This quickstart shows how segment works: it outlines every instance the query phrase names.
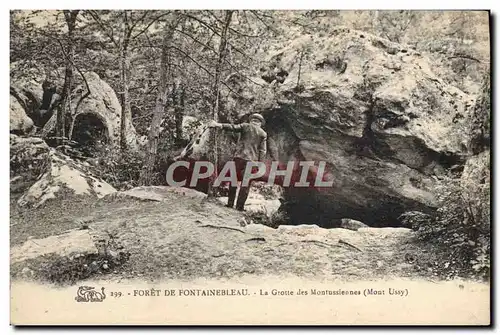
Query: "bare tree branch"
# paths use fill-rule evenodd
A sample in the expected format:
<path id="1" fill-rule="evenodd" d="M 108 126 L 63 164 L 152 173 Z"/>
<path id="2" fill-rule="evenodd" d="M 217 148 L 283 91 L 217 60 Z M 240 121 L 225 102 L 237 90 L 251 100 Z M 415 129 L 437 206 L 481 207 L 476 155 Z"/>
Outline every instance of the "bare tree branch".
<path id="1" fill-rule="evenodd" d="M 130 21 L 132 22 L 130 26 L 130 31 L 133 31 L 136 26 L 138 23 L 143 21 L 146 16 L 147 16 L 148 12 L 146 9 L 143 13 L 143 15 L 141 17 L 134 21 L 132 20 L 133 16 L 133 10 L 131 13 L 130 17 Z"/>
<path id="2" fill-rule="evenodd" d="M 203 46 L 211 51 L 216 55 L 217 55 L 217 51 L 215 49 L 208 45 L 200 41 L 196 38 L 189 34 L 185 32 L 180 30 L 175 30 L 190 38 L 197 43 Z M 257 85 L 262 87 L 265 86 L 254 81 L 249 77 L 244 74 L 238 69 L 226 58 L 225 57 L 224 62 L 224 63 L 230 65 L 231 69 L 235 71 L 246 79 Z"/>
<path id="3" fill-rule="evenodd" d="M 214 77 L 214 75 L 196 60 L 183 50 L 175 46 L 172 45 L 168 47 L 176 50 L 184 56 L 186 57 L 199 67 L 201 69 L 209 75 L 209 76 Z M 259 86 L 264 87 L 264 85 L 257 83 L 237 69 L 230 63 L 229 63 L 234 70 L 239 74 L 241 75 L 246 79 Z M 239 97 L 244 98 L 243 96 L 236 92 L 229 86 L 223 81 L 220 82 L 225 86 L 233 93 Z M 150 45 L 148 46 L 144 46 L 146 47 L 157 48 L 161 48 L 160 46 Z"/>
<path id="4" fill-rule="evenodd" d="M 184 51 L 174 46 L 170 46 L 170 48 L 172 48 L 178 51 L 179 52 L 194 63 L 201 69 L 205 72 L 211 77 L 213 78 L 216 76 L 213 74 L 197 61 Z M 244 98 L 243 96 L 236 92 L 228 85 L 223 81 L 220 83 L 227 87 L 230 91 L 239 97 Z"/>
<path id="5" fill-rule="evenodd" d="M 478 59 L 472 56 L 464 55 L 453 55 L 455 56 L 450 56 L 447 58 L 452 59 L 458 58 L 465 59 L 466 59 L 474 61 L 481 63 L 485 63 L 485 62 Z"/>
<path id="6" fill-rule="evenodd" d="M 138 32 L 138 33 L 131 37 L 131 39 L 135 39 L 139 36 L 146 32 L 153 24 L 163 17 L 171 13 L 171 11 L 168 11 L 160 15 L 155 18 L 150 22 L 149 23 L 146 27 Z"/>
<path id="7" fill-rule="evenodd" d="M 87 80 L 85 76 L 78 66 L 73 62 L 69 56 L 65 51 L 62 43 L 57 37 L 56 40 L 59 44 L 64 56 L 78 72 L 82 78 L 85 84 L 87 91 L 84 95 L 81 96 L 75 107 L 75 109 L 72 118 L 72 123 L 69 130 L 68 139 L 71 140 L 75 121 L 78 114 L 78 109 L 81 104 L 85 98 L 87 98 L 91 93 L 91 91 Z"/>
<path id="8" fill-rule="evenodd" d="M 244 37 L 255 38 L 261 37 L 265 34 L 263 33 L 259 35 L 250 35 L 237 30 L 231 27 L 227 28 L 234 33 L 240 36 Z M 207 10 L 209 11 L 204 11 L 207 12 L 209 14 L 216 20 L 220 23 L 223 23 L 223 21 L 216 17 L 216 15 L 212 12 L 214 11 Z"/>
<path id="9" fill-rule="evenodd" d="M 221 37 L 221 34 L 218 32 L 212 27 L 207 23 L 202 20 L 191 15 L 183 13 L 188 18 L 192 19 L 200 23 L 207 28 L 213 32 L 220 37 Z M 227 44 L 233 49 L 245 57 L 255 62 L 255 60 L 250 56 L 234 45 L 228 42 Z"/>
<path id="10" fill-rule="evenodd" d="M 274 28 L 272 28 L 272 27 L 268 25 L 268 23 L 263 20 L 257 13 L 257 11 L 253 10 L 248 11 L 252 14 L 270 30 L 274 30 Z"/>
<path id="11" fill-rule="evenodd" d="M 100 26 L 103 31 L 108 37 L 115 46 L 117 48 L 119 48 L 119 46 L 117 42 L 114 37 L 113 30 L 110 26 L 110 30 L 109 32 L 105 25 L 102 21 L 99 16 L 96 12 L 95 10 L 89 10 L 88 12 L 94 20 Z"/>

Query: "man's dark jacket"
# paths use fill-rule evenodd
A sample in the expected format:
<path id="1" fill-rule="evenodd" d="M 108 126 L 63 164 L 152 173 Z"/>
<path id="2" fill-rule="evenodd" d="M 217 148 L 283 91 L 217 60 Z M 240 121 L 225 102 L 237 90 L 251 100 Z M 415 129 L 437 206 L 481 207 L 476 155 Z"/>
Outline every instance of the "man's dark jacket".
<path id="1" fill-rule="evenodd" d="M 240 158 L 249 161 L 260 161 L 265 158 L 267 149 L 267 134 L 263 129 L 250 123 L 236 124 L 238 125 L 228 124 L 222 124 L 222 129 L 234 132 L 241 133 L 240 138 L 238 142 L 234 156 L 236 158 Z"/>

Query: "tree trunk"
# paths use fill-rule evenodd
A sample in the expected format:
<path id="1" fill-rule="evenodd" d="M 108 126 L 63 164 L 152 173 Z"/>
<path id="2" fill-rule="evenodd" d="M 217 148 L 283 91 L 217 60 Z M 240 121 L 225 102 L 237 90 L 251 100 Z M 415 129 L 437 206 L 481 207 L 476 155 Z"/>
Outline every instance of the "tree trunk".
<path id="1" fill-rule="evenodd" d="M 182 126 L 183 118 L 185 103 L 185 87 L 182 82 L 177 89 L 176 99 L 174 107 L 175 135 L 176 144 L 180 144 L 182 140 L 183 132 Z"/>
<path id="2" fill-rule="evenodd" d="M 172 76 L 170 62 L 170 56 L 172 39 L 176 28 L 180 21 L 183 17 L 179 14 L 175 13 L 170 24 L 166 25 L 165 27 L 162 45 L 162 51 L 160 63 L 160 78 L 158 88 L 158 95 L 153 113 L 153 117 L 148 135 L 148 140 L 146 160 L 141 175 L 140 182 L 144 185 L 150 185 L 152 181 L 154 166 L 156 161 L 159 135 L 160 133 L 160 126 L 164 116 L 165 107 L 167 106 L 170 93 L 168 85 Z"/>
<path id="3" fill-rule="evenodd" d="M 223 69 L 222 68 L 226 57 L 227 49 L 227 34 L 234 10 L 226 10 L 223 28 L 221 34 L 218 55 L 218 60 L 215 71 L 214 93 L 213 120 L 218 121 L 219 117 L 220 84 Z M 209 179 L 208 194 L 208 198 L 213 198 L 216 196 L 217 190 L 212 186 L 217 176 L 218 158 L 218 145 L 217 132 L 213 130 L 210 134 L 210 143 L 213 150 L 211 150 L 210 161 L 215 165 L 215 174 Z"/>
<path id="4" fill-rule="evenodd" d="M 73 76 L 73 63 L 75 50 L 74 41 L 74 32 L 76 25 L 76 20 L 79 10 L 64 10 L 63 12 L 68 29 L 67 42 L 67 54 L 65 74 L 65 78 L 64 82 L 61 102 L 59 110 L 57 111 L 56 126 L 56 135 L 58 144 L 62 144 L 66 135 L 66 128 L 65 121 L 66 115 L 70 114 L 70 110 L 71 100 L 70 102 L 71 95 Z"/>
<path id="5" fill-rule="evenodd" d="M 120 145 L 122 150 L 124 150 L 128 147 L 127 140 L 127 120 L 131 120 L 131 109 L 129 95 L 129 84 L 130 62 L 128 51 L 131 29 L 130 31 L 128 20 L 127 11 L 123 11 L 123 35 L 122 42 L 120 46 L 120 69 L 121 95 L 121 105 L 122 109 L 121 112 L 120 135 Z"/>
<path id="6" fill-rule="evenodd" d="M 185 144 L 182 142 L 183 134 L 183 127 L 182 127 L 185 105 L 185 92 L 186 90 L 184 74 L 181 73 L 178 83 L 175 88 L 176 93 L 174 95 L 175 100 L 174 104 L 174 108 L 175 140 L 174 142 L 176 146 Z M 185 69 L 184 57 L 179 60 L 180 69 Z M 183 21 L 179 28 L 181 32 L 184 32 L 185 26 L 186 21 Z"/>
<path id="7" fill-rule="evenodd" d="M 298 72 L 297 83 L 295 91 L 296 107 L 298 112 L 300 112 L 301 107 L 300 102 L 300 94 L 303 90 L 300 82 L 301 78 L 302 64 L 305 51 L 303 48 L 300 52 L 299 67 Z"/>

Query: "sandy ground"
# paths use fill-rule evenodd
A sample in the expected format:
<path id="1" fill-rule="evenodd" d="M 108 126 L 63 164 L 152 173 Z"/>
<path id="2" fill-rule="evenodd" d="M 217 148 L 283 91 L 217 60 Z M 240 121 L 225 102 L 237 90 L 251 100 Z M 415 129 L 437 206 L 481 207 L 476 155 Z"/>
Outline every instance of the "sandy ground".
<path id="1" fill-rule="evenodd" d="M 413 242 L 413 232 L 403 228 L 364 228 L 357 231 L 342 229 L 324 229 L 314 225 L 284 226 L 274 229 L 258 224 L 242 225 L 243 214 L 198 197 L 168 193 L 163 195 L 163 202 L 143 201 L 127 198 L 110 198 L 100 201 L 92 207 L 66 209 L 64 214 L 59 215 L 46 209 L 36 220 L 13 220 L 12 235 L 12 259 L 17 259 L 16 253 L 25 258 L 27 253 L 26 244 L 30 244 L 33 264 L 23 261 L 14 263 L 14 275 L 25 267 L 32 268 L 51 251 L 58 252 L 48 244 L 62 245 L 61 239 L 45 240 L 50 236 L 84 227 L 90 235 L 112 240 L 131 254 L 127 264 L 112 276 L 118 275 L 127 278 L 142 277 L 146 279 L 173 278 L 194 279 L 199 277 L 214 278 L 230 278 L 247 274 L 262 275 L 279 275 L 288 274 L 316 278 L 353 279 L 397 277 L 421 277 L 426 251 L 418 248 Z M 81 237 L 82 231 L 75 230 L 76 238 L 67 243 L 86 245 L 90 243 Z M 29 227 L 35 221 L 35 227 Z"/>

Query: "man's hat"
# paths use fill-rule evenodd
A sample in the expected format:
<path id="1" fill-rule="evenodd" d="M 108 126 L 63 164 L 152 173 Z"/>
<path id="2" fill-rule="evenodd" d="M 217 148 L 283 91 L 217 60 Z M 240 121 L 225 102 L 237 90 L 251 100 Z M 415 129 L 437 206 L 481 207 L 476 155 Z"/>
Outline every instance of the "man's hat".
<path id="1" fill-rule="evenodd" d="M 250 115 L 249 120 L 255 119 L 259 120 L 263 125 L 265 122 L 265 121 L 262 115 L 258 114 L 259 113 L 255 113 Z"/>

